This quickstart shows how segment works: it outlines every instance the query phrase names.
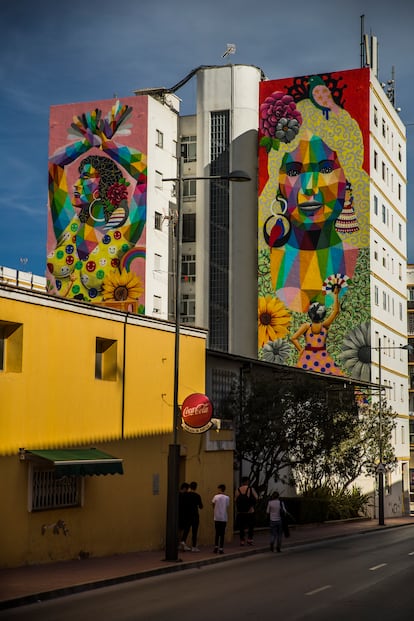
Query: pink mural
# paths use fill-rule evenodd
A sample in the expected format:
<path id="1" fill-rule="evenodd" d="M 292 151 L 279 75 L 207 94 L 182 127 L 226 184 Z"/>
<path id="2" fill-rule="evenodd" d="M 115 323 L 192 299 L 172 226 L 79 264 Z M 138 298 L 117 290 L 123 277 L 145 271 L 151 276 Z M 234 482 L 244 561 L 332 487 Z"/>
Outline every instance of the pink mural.
<path id="1" fill-rule="evenodd" d="M 145 271 L 146 178 L 146 158 L 144 153 L 147 142 L 147 99 L 134 97 L 121 101 L 103 101 L 52 107 L 50 125 L 48 255 L 47 262 L 48 291 L 55 295 L 108 306 L 131 312 L 144 313 Z"/>

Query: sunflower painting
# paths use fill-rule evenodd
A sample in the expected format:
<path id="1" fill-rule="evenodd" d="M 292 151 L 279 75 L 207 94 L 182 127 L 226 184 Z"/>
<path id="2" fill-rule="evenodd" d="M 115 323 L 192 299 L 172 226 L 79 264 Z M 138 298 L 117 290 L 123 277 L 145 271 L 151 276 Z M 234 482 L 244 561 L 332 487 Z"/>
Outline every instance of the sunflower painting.
<path id="1" fill-rule="evenodd" d="M 259 297 L 258 304 L 258 345 L 260 350 L 268 341 L 273 341 L 284 337 L 288 334 L 288 330 L 291 322 L 291 317 L 290 313 L 283 303 L 276 297 L 269 295 L 263 297 Z"/>
<path id="2" fill-rule="evenodd" d="M 103 289 L 103 303 L 107 306 L 121 310 L 132 312 L 137 312 L 138 300 L 144 291 L 141 279 L 135 273 L 127 271 L 125 268 L 121 270 L 114 270 L 107 275 L 103 282 L 102 291 Z"/>

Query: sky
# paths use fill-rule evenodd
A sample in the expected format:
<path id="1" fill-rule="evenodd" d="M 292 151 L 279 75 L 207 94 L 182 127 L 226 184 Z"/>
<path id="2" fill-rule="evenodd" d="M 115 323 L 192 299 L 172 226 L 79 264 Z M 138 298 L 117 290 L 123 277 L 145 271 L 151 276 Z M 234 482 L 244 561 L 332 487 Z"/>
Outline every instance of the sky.
<path id="1" fill-rule="evenodd" d="M 414 173 L 414 59 L 414 3 L 404 0 L 296 0 L 292 4 L 275 0 L 155 0 L 147 2 L 132 0 L 73 0 L 66 2 L 51 0 L 0 0 L 2 35 L 0 39 L 0 113 L 2 120 L 0 135 L 0 265 L 44 276 L 46 259 L 47 202 L 47 167 L 50 107 L 61 104 L 132 96 L 135 89 L 151 87 L 172 87 L 199 65 L 242 64 L 259 66 L 269 79 L 346 70 L 360 67 L 361 15 L 364 15 L 364 33 L 377 36 L 379 44 L 379 78 L 382 83 L 391 79 L 394 70 L 396 89 L 396 106 L 401 108 L 400 117 L 407 126 L 407 173 L 409 185 L 407 193 L 407 213 L 408 261 L 414 264 L 414 204 L 410 188 Z M 184 115 L 195 112 L 195 79 L 176 93 L 182 99 L 181 110 Z M 236 44 L 236 53 L 226 58 L 222 57 L 228 43 Z"/>

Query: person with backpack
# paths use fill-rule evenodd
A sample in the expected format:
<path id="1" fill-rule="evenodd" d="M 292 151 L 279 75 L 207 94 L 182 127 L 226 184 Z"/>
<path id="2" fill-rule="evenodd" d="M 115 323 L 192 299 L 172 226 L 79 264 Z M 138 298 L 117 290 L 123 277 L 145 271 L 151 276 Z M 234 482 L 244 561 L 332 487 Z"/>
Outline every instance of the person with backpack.
<path id="1" fill-rule="evenodd" d="M 257 492 L 249 484 L 249 477 L 242 477 L 242 483 L 235 493 L 235 498 L 237 517 L 237 521 L 239 529 L 240 539 L 240 545 L 244 546 L 246 542 L 245 536 L 247 531 L 247 545 L 253 545 L 253 541 L 255 520 L 255 506 L 258 499 Z"/>

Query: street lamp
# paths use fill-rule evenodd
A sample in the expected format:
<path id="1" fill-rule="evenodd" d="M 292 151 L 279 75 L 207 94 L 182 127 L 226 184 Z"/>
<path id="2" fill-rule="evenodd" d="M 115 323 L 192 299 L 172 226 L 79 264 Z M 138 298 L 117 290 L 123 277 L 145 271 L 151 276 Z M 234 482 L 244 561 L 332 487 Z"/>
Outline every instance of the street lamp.
<path id="1" fill-rule="evenodd" d="M 409 344 L 397 346 L 381 346 L 381 339 L 378 339 L 378 345 L 370 348 L 378 351 L 378 375 L 379 397 L 379 464 L 377 469 L 378 477 L 378 525 L 385 525 L 384 516 L 384 479 L 385 467 L 383 463 L 383 449 L 382 426 L 382 370 L 381 351 L 385 349 L 398 349 L 411 351 L 413 345 Z"/>
<path id="2" fill-rule="evenodd" d="M 175 328 L 174 361 L 173 408 L 173 442 L 169 445 L 168 460 L 168 474 L 165 553 L 165 561 L 178 561 L 178 502 L 180 446 L 178 442 L 178 429 L 180 418 L 180 406 L 178 402 L 179 375 L 180 335 L 181 275 L 182 230 L 183 226 L 182 206 L 183 186 L 184 178 L 182 172 L 183 157 L 179 157 L 177 164 L 177 177 L 171 178 L 163 178 L 162 182 L 176 182 L 177 217 L 176 228 L 175 270 L 176 274 L 175 287 Z M 246 182 L 252 179 L 245 171 L 235 170 L 226 175 L 196 176 L 185 176 L 185 180 L 211 180 L 234 182 Z"/>

